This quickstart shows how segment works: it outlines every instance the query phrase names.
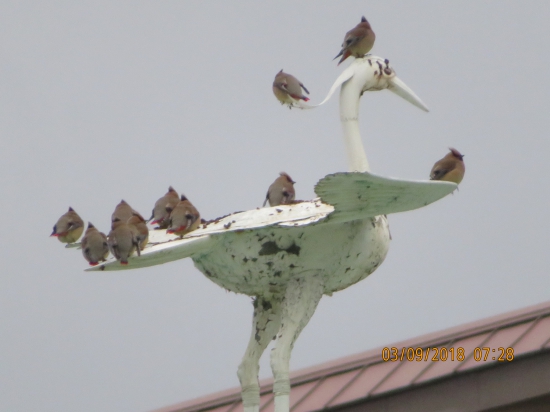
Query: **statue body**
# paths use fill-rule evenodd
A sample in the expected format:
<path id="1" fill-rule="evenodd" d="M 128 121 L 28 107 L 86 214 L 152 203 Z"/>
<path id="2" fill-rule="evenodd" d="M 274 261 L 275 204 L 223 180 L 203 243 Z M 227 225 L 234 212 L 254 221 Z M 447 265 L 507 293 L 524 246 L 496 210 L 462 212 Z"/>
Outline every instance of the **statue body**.
<path id="1" fill-rule="evenodd" d="M 252 296 L 280 295 L 285 292 L 289 279 L 313 273 L 320 278 L 323 285 L 323 294 L 329 294 L 344 289 L 362 280 L 376 269 L 383 261 L 389 249 L 389 233 L 387 219 L 383 216 L 377 216 L 366 221 L 360 220 L 335 224 L 323 221 L 316 224 L 298 227 L 286 227 L 274 226 L 255 229 L 249 233 L 245 231 L 233 231 L 218 237 L 214 245 L 204 252 L 192 256 L 195 266 L 212 281 L 227 290 Z"/>

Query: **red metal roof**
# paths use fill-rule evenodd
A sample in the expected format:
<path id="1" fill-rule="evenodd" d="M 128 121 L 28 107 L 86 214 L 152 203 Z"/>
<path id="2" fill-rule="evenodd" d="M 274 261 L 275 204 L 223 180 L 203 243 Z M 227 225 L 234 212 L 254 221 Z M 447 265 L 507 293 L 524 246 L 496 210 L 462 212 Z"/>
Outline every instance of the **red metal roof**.
<path id="1" fill-rule="evenodd" d="M 382 347 L 291 373 L 291 412 L 304 412 L 324 409 L 396 391 L 400 391 L 438 379 L 445 378 L 471 370 L 504 363 L 497 360 L 501 353 L 498 349 L 512 348 L 515 357 L 550 349 L 550 301 L 541 304 L 396 343 L 387 346 L 398 348 L 400 357 L 402 348 L 422 348 L 422 361 L 383 361 Z M 221 412 L 233 412 L 242 410 L 239 387 L 157 410 L 154 412 L 189 412 L 198 411 Z M 261 382 L 261 393 L 260 412 L 273 412 L 272 378 Z M 431 361 L 435 351 L 431 349 L 426 360 L 426 348 L 447 348 L 447 360 Z M 458 348 L 464 348 L 464 360 L 458 361 Z M 477 348 L 492 348 L 485 359 L 486 352 Z M 454 348 L 453 361 L 450 352 L 450 348 Z"/>

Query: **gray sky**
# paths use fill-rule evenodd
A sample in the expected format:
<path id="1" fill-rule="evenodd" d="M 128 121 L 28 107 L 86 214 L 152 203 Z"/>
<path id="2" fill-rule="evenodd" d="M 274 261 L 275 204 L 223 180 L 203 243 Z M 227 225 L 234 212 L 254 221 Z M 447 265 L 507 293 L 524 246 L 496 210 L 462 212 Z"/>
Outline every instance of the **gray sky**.
<path id="1" fill-rule="evenodd" d="M 48 236 L 55 221 L 70 206 L 101 230 L 108 231 L 110 214 L 122 197 L 145 215 L 170 184 L 187 195 L 206 219 L 259 206 L 271 181 L 284 169 L 295 179 L 298 199 L 311 199 L 315 182 L 327 174 L 347 170 L 336 99 L 314 111 L 289 110 L 280 106 L 270 90 L 274 75 L 282 68 L 298 77 L 310 90 L 313 104 L 322 100 L 341 69 L 333 61 L 345 33 L 365 14 L 378 36 L 372 53 L 389 59 L 398 74 L 432 110 L 428 115 L 387 91 L 364 94 L 360 115 L 361 130 L 373 173 L 410 179 L 426 179 L 432 166 L 452 145 L 466 155 L 466 175 L 459 192 L 421 210 L 389 216 L 393 240 L 386 261 L 374 274 L 351 288 L 324 299 L 293 349 L 292 370 L 550 299 L 548 193 L 545 173 L 549 148 L 550 83 L 545 72 L 550 62 L 550 2 L 476 1 L 416 1 L 405 6 L 397 2 L 338 1 L 322 6 L 316 1 L 241 2 L 239 8 L 222 1 L 154 1 L 37 2 L 5 0 L 0 5 L 0 133 L 3 141 L 0 167 L 0 206 L 5 225 L 0 240 L 0 411 L 145 411 L 238 385 L 236 371 L 249 337 L 252 309 L 250 297 L 228 293 L 209 281 L 187 260 L 141 270 L 111 273 L 86 273 L 83 256 Z M 268 356 L 263 356 L 261 377 L 270 376 Z"/>

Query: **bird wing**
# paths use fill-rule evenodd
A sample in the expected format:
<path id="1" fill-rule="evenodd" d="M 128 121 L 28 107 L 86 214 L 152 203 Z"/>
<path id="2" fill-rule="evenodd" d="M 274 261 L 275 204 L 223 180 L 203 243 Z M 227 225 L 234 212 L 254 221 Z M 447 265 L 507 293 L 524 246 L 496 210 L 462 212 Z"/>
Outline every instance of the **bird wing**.
<path id="1" fill-rule="evenodd" d="M 342 45 L 343 50 L 346 50 L 353 46 L 362 40 L 365 36 L 365 34 L 361 34 L 349 33 L 346 37 Z"/>
<path id="2" fill-rule="evenodd" d="M 417 181 L 396 179 L 379 176 L 367 172 L 363 173 L 353 172 L 355 173 L 338 173 L 329 175 L 320 180 L 315 187 L 315 192 L 323 202 L 333 205 L 335 209 L 327 221 L 334 222 L 341 222 L 365 219 L 379 215 L 401 212 L 417 209 L 432 203 L 453 192 L 457 185 L 453 183 L 436 181 Z"/>
<path id="3" fill-rule="evenodd" d="M 112 258 L 97 266 L 87 269 L 87 271 L 108 270 L 125 270 L 152 266 L 188 257 L 209 249 L 219 236 L 232 232 L 239 232 L 276 225 L 290 227 L 306 225 L 317 222 L 325 218 L 335 209 L 331 206 L 323 203 L 318 199 L 311 201 L 307 201 L 286 205 L 256 209 L 231 214 L 200 225 L 199 228 L 187 234 L 181 239 L 175 235 L 167 234 L 165 230 L 150 230 L 149 235 L 149 243 L 141 253 L 140 257 L 130 257 L 127 265 L 122 265 Z"/>
<path id="4" fill-rule="evenodd" d="M 184 258 L 191 256 L 207 247 L 210 239 L 208 235 L 191 239 L 187 238 L 181 239 L 177 236 L 171 235 L 167 235 L 165 230 L 150 231 L 150 242 L 141 253 L 139 257 L 133 256 L 128 259 L 129 265 L 120 265 L 120 263 L 111 257 L 106 261 L 85 271 L 120 270 L 133 269 L 152 266 Z"/>
<path id="5" fill-rule="evenodd" d="M 302 98 L 302 94 L 301 85 L 297 80 L 289 79 L 287 83 L 276 83 L 275 86 L 276 87 L 289 95 L 295 99 L 300 99 Z"/>
<path id="6" fill-rule="evenodd" d="M 415 181 L 387 178 L 368 173 L 337 173 L 326 176 L 318 182 L 314 190 L 321 198 L 310 201 L 297 202 L 289 205 L 261 208 L 231 214 L 200 225 L 198 229 L 186 234 L 181 240 L 178 236 L 167 234 L 165 230 L 150 230 L 150 242 L 141 253 L 141 257 L 130 257 L 128 265 L 122 265 L 113 258 L 87 271 L 108 270 L 124 270 L 156 265 L 192 256 L 207 250 L 222 236 L 230 232 L 242 232 L 272 226 L 297 227 L 325 221 L 326 224 L 366 219 L 374 216 L 413 210 L 429 204 L 451 193 L 456 187 L 455 183 L 436 181 Z"/>
<path id="7" fill-rule="evenodd" d="M 439 180 L 445 175 L 453 169 L 449 168 L 438 168 L 440 169 L 432 170 L 432 171 L 430 175 L 431 180 Z"/>

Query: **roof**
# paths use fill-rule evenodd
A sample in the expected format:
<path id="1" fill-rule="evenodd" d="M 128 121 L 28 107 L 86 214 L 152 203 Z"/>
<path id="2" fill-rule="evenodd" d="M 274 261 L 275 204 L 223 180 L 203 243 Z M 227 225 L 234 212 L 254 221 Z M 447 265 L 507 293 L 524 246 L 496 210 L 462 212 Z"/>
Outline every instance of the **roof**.
<path id="1" fill-rule="evenodd" d="M 398 348 L 399 358 L 404 347 L 403 357 L 406 358 L 407 348 L 422 348 L 422 361 L 384 361 L 382 357 L 383 347 L 346 357 L 291 373 L 291 396 L 290 411 L 301 412 L 331 408 L 367 399 L 372 399 L 391 393 L 403 391 L 475 370 L 508 363 L 497 361 L 502 352 L 498 350 L 501 346 L 505 357 L 507 348 L 513 348 L 514 359 L 550 349 L 550 301 L 537 305 L 388 345 L 391 348 Z M 195 411 L 232 412 L 242 410 L 239 387 L 160 409 L 154 412 L 190 412 Z M 272 378 L 260 381 L 261 389 L 260 412 L 273 412 Z M 447 348 L 448 356 L 446 361 L 431 361 L 436 352 L 433 348 Z M 464 348 L 464 358 L 461 362 L 457 360 L 458 348 Z M 485 352 L 476 348 L 488 347 L 497 351 L 490 352 L 485 360 Z M 454 348 L 454 360 L 451 360 L 450 348 Z"/>

